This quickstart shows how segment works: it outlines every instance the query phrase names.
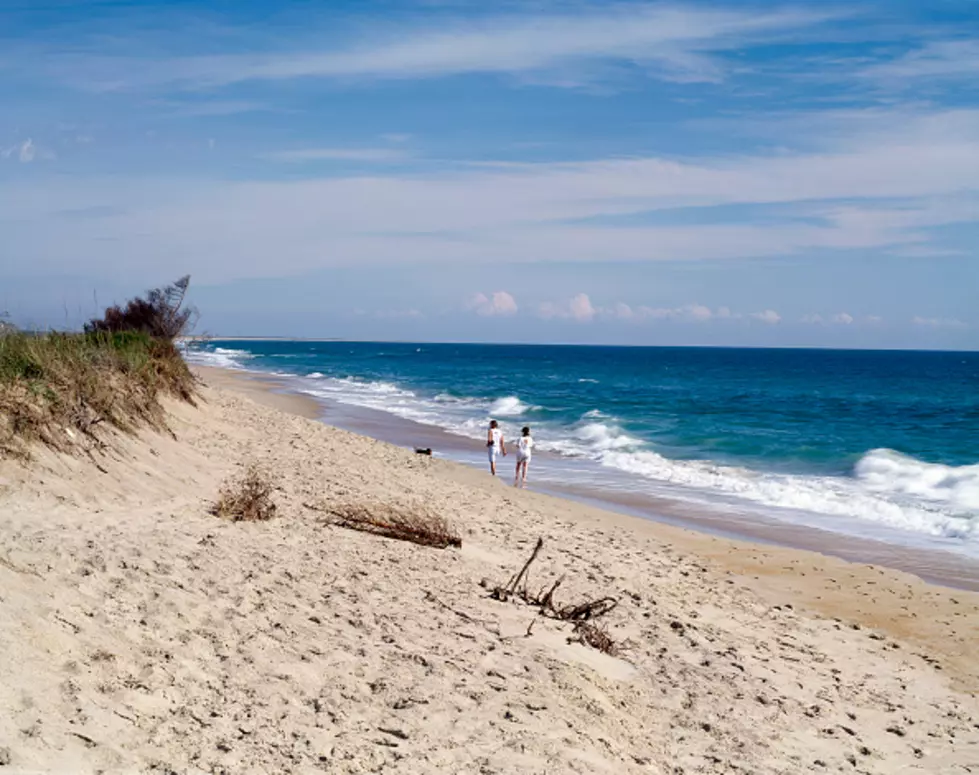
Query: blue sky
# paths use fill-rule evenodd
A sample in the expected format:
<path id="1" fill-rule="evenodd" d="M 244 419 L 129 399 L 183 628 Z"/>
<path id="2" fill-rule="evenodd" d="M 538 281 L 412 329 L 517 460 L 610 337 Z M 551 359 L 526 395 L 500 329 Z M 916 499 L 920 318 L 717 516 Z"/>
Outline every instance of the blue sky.
<path id="1" fill-rule="evenodd" d="M 972 0 L 834 3 L 650 2 L 593 3 L 355 2 L 103 2 L 0 0 L 0 310 L 29 325 L 75 325 L 102 306 L 189 271 L 203 330 L 213 333 L 450 340 L 979 349 L 979 6 Z"/>

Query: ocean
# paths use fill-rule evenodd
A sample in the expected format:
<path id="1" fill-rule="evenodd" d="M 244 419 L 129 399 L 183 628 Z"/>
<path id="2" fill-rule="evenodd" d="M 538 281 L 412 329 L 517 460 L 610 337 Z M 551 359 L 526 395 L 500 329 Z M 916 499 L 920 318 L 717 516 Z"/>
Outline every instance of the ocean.
<path id="1" fill-rule="evenodd" d="M 979 558 L 979 353 L 608 347 L 214 340 L 190 350 L 188 358 L 199 363 L 276 374 L 293 389 L 332 405 L 359 407 L 446 431 L 459 441 L 445 454 L 469 462 L 482 464 L 486 422 L 495 417 L 509 439 L 524 425 L 530 425 L 540 454 L 531 467 L 531 482 L 574 485 L 596 495 L 612 492 L 676 501 L 746 519 L 758 517 L 911 547 L 938 548 Z"/>

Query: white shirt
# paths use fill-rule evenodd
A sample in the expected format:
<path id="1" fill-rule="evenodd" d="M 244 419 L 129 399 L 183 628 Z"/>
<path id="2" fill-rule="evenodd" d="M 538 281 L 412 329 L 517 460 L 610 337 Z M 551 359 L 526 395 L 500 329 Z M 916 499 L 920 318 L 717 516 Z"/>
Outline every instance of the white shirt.
<path id="1" fill-rule="evenodd" d="M 492 447 L 494 450 L 499 451 L 501 447 L 502 432 L 499 428 L 491 429 L 491 435 L 493 444 Z"/>
<path id="2" fill-rule="evenodd" d="M 529 459 L 531 456 L 534 442 L 531 436 L 523 436 L 519 439 L 518 446 L 518 457 Z"/>

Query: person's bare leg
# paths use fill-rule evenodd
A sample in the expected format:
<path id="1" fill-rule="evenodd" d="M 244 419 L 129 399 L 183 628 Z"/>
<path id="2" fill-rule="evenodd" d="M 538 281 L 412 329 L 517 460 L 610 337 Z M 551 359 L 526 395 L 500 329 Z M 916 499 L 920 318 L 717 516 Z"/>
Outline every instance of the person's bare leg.
<path id="1" fill-rule="evenodd" d="M 521 487 L 526 487 L 528 469 L 529 467 L 529 460 L 523 462 L 522 477 L 521 483 Z"/>

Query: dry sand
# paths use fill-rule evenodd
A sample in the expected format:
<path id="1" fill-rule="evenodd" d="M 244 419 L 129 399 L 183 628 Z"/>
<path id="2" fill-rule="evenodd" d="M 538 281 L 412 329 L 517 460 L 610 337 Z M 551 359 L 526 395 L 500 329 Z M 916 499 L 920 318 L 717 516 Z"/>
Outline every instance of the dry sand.
<path id="1" fill-rule="evenodd" d="M 96 464 L 39 451 L 31 468 L 0 462 L 0 772 L 660 773 L 979 773 L 979 595 L 927 585 L 912 576 L 799 551 L 733 542 L 609 513 L 505 485 L 465 466 L 425 457 L 304 418 L 315 406 L 224 377 L 224 388 L 206 387 L 199 407 L 171 404 L 173 438 L 150 433 L 121 440 Z M 539 535 L 545 545 L 530 581 L 533 588 L 565 574 L 560 602 L 612 594 L 622 602 L 606 619 L 610 634 L 631 647 L 620 659 L 569 641 L 570 625 L 536 617 L 531 607 L 491 600 L 480 582 L 503 583 L 526 559 Z M 438 550 L 327 526 L 313 505 L 339 501 L 424 504 L 451 519 L 463 535 L 463 549 Z M 277 473 L 279 517 L 268 523 L 228 523 L 207 514 L 221 481 L 254 459 Z"/>

